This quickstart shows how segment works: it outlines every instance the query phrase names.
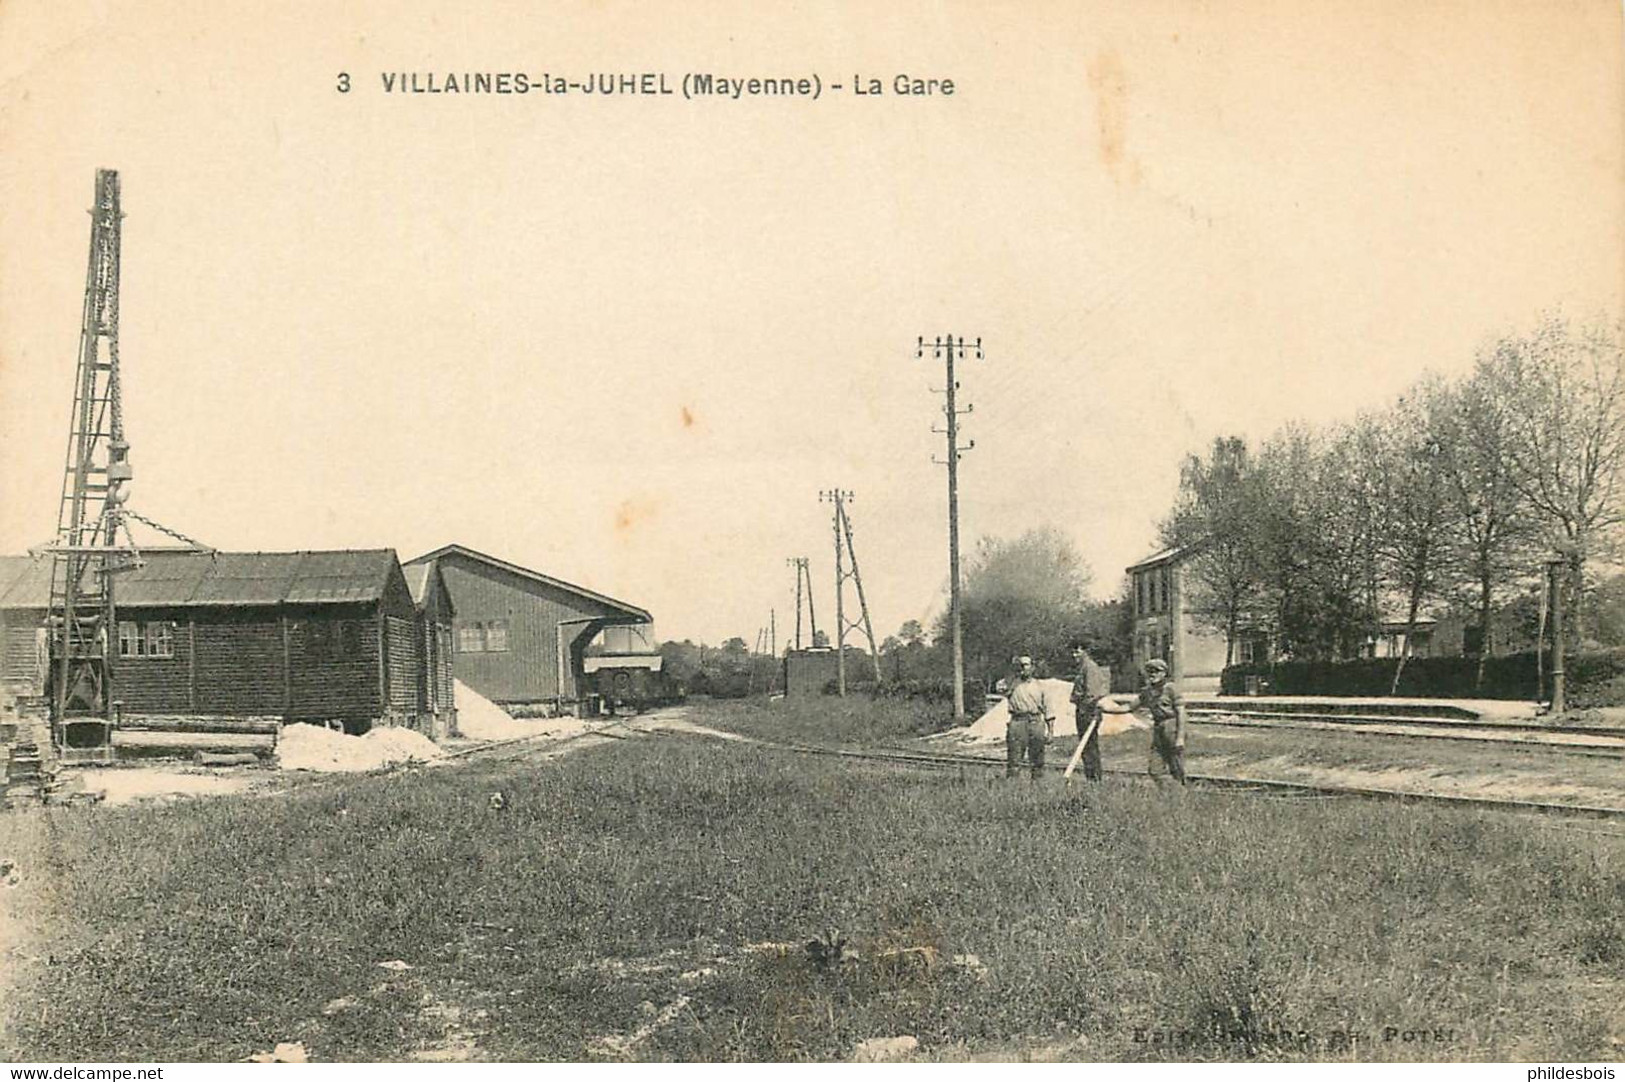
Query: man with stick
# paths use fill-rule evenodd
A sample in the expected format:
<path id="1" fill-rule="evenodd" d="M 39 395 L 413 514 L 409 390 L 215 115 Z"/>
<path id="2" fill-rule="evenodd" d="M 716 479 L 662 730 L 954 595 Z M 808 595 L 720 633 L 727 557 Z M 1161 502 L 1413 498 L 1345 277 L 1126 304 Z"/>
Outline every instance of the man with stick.
<path id="1" fill-rule="evenodd" d="M 1100 751 L 1100 723 L 1102 716 L 1100 701 L 1111 691 L 1108 671 L 1096 663 L 1089 653 L 1087 642 L 1081 640 L 1074 644 L 1073 657 L 1077 668 L 1070 697 L 1075 707 L 1076 723 L 1081 737 L 1067 770 L 1068 779 L 1081 758 L 1085 779 L 1099 781 L 1102 775 Z"/>

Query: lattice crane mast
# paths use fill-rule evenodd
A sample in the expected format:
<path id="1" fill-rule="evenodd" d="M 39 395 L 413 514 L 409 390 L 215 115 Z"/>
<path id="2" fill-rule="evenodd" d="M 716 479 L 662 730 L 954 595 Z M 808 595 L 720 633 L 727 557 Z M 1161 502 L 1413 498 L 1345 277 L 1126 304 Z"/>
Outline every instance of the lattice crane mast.
<path id="1" fill-rule="evenodd" d="M 204 547 L 133 512 L 126 505 L 132 473 L 122 414 L 118 345 L 121 232 L 120 182 L 116 170 L 97 170 L 76 382 L 55 541 L 39 549 L 53 558 L 48 622 L 49 668 L 47 683 L 57 744 L 65 743 L 65 721 L 73 716 L 106 717 L 112 700 L 117 628 L 114 600 L 114 574 L 141 566 L 141 554 L 129 532 L 129 519 L 136 519 L 182 541 L 187 548 L 205 551 Z"/>

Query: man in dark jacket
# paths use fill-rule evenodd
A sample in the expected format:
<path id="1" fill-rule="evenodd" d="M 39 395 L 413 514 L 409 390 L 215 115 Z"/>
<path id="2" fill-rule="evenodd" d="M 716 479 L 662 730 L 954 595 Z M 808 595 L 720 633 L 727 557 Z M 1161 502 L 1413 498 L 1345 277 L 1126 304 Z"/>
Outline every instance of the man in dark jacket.
<path id="1" fill-rule="evenodd" d="M 1102 713 L 1100 702 L 1110 691 L 1110 673 L 1094 661 L 1089 652 L 1087 643 L 1080 641 L 1074 645 L 1073 656 L 1077 668 L 1070 697 L 1075 706 L 1076 725 L 1084 745 L 1082 751 L 1082 765 L 1086 779 L 1099 780 L 1102 774 L 1100 751 L 1100 721 Z"/>

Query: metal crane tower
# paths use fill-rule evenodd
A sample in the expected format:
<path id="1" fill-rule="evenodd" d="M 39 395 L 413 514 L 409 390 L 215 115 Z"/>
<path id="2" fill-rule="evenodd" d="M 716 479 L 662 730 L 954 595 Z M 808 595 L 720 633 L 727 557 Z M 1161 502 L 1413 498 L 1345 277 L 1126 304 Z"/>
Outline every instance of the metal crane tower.
<path id="1" fill-rule="evenodd" d="M 78 365 L 55 543 L 43 548 L 53 556 L 48 633 L 50 645 L 50 692 L 55 743 L 64 744 L 66 720 L 73 716 L 106 716 L 113 673 L 109 637 L 115 633 L 112 573 L 138 562 L 133 544 L 119 545 L 127 488 L 132 476 L 123 429 L 118 363 L 118 316 L 121 218 L 118 174 L 111 170 L 97 170 Z"/>
<path id="2" fill-rule="evenodd" d="M 114 603 L 114 574 L 141 566 L 141 555 L 130 535 L 128 520 L 136 519 L 182 541 L 188 549 L 207 551 L 200 545 L 126 508 L 132 474 L 121 408 L 118 340 L 121 231 L 120 186 L 116 170 L 97 170 L 77 374 L 55 541 L 35 551 L 52 555 L 50 606 L 46 622 L 50 664 L 46 682 L 52 711 L 53 743 L 67 747 L 70 719 L 101 719 L 100 737 L 74 742 L 103 747 L 107 742 L 116 652 L 117 627 Z"/>

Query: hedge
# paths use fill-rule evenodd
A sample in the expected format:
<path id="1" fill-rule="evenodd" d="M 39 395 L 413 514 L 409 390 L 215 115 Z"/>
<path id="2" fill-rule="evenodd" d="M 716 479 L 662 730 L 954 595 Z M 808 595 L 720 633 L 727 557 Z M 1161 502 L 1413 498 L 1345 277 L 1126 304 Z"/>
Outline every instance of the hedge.
<path id="1" fill-rule="evenodd" d="M 1471 657 L 1438 657 L 1410 658 L 1406 663 L 1397 694 L 1404 697 L 1431 698 L 1535 699 L 1538 677 L 1537 655 L 1532 651 L 1487 658 L 1482 685 L 1478 683 L 1479 659 Z M 1259 677 L 1265 694 L 1376 697 L 1388 695 L 1397 659 L 1359 659 L 1341 662 L 1299 661 L 1230 666 L 1221 673 L 1221 692 L 1227 695 L 1245 695 L 1247 677 Z M 1625 649 L 1573 653 L 1566 657 L 1566 697 L 1570 706 L 1581 707 L 1625 704 Z M 1550 696 L 1550 672 L 1545 673 L 1538 697 L 1543 700 Z"/>
<path id="2" fill-rule="evenodd" d="M 899 699 L 932 703 L 950 703 L 952 699 L 953 682 L 951 678 L 923 678 L 885 681 L 877 685 L 872 679 L 849 678 L 847 682 L 848 695 L 861 694 L 878 699 Z M 981 681 L 967 680 L 964 685 L 964 698 L 967 710 L 980 714 L 986 691 Z M 838 694 L 838 682 L 830 679 L 822 689 L 826 695 Z"/>

